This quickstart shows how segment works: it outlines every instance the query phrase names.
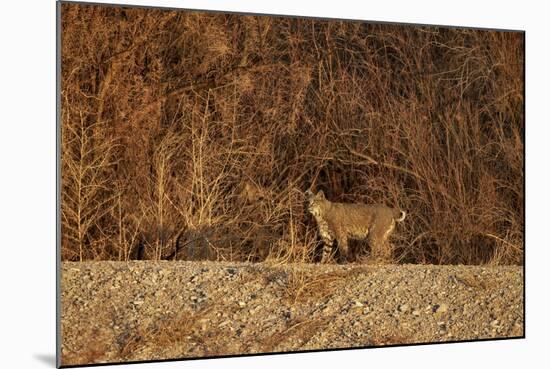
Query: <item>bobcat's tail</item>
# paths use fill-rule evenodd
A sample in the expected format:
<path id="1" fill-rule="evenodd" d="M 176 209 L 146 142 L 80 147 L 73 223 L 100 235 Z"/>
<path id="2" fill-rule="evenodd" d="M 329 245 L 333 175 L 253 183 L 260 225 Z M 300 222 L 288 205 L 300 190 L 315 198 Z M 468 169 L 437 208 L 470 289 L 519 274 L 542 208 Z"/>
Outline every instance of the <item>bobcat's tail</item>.
<path id="1" fill-rule="evenodd" d="M 404 220 L 406 216 L 406 212 L 398 209 L 395 209 L 395 211 L 394 218 L 396 222 L 400 222 Z"/>

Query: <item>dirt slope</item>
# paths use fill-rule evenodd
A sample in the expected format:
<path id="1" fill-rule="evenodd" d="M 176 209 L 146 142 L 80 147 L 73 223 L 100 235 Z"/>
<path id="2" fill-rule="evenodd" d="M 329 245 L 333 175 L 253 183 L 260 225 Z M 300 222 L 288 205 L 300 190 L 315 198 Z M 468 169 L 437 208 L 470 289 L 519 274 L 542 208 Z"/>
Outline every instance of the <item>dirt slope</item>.
<path id="1" fill-rule="evenodd" d="M 514 266 L 496 267 L 409 265 L 366 266 L 362 265 L 277 265 L 203 262 L 91 262 L 62 264 L 62 361 L 64 365 L 89 363 L 211 356 L 251 353 L 446 341 L 523 336 L 523 268 Z"/>

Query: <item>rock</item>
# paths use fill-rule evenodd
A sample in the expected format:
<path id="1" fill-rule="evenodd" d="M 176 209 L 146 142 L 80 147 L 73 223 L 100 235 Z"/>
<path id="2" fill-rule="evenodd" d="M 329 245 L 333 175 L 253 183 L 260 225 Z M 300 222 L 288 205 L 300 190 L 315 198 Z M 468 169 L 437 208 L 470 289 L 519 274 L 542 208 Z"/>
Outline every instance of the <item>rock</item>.
<path id="1" fill-rule="evenodd" d="M 62 264 L 62 294 L 63 356 L 80 360 L 73 350 L 85 350 L 96 334 L 104 342 L 115 342 L 97 361 L 119 359 L 119 349 L 127 347 L 124 359 L 135 360 L 188 356 L 200 357 L 218 350 L 220 354 L 270 352 L 277 350 L 322 349 L 360 344 L 379 346 L 387 339 L 393 343 L 432 342 L 478 338 L 522 336 L 523 332 L 523 313 L 522 268 L 513 266 L 488 268 L 487 279 L 493 282 L 485 289 L 476 289 L 472 294 L 448 277 L 462 271 L 454 266 L 397 265 L 393 266 L 320 265 L 314 264 L 299 266 L 304 272 L 303 292 L 297 297 L 290 295 L 288 287 L 295 287 L 287 277 L 295 271 L 294 266 L 216 262 L 161 262 L 142 261 L 133 263 L 103 262 Z M 136 340 L 141 333 L 181 340 L 181 344 L 157 346 L 154 339 Z M 425 269 L 431 269 L 429 280 L 423 278 Z M 468 267 L 468 272 L 478 273 L 479 267 Z M 156 283 L 148 283 L 154 280 L 153 274 L 158 274 Z M 269 342 L 270 346 L 262 348 L 262 342 Z M 81 271 L 72 273 L 72 266 Z M 92 283 L 89 289 L 85 288 L 88 282 Z M 385 284 L 393 287 L 383 290 Z M 244 346 L 238 342 L 251 342 Z"/>

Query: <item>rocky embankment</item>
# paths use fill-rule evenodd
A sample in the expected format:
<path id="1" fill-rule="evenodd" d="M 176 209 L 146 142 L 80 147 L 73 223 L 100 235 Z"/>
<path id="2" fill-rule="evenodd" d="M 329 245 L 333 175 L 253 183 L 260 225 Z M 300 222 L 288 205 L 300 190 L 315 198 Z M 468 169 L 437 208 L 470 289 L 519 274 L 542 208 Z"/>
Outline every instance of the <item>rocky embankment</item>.
<path id="1" fill-rule="evenodd" d="M 104 262 L 62 263 L 61 295 L 62 365 L 109 362 L 149 360 L 335 348 L 514 337 L 523 336 L 523 268 L 516 266 L 483 267 L 475 266 L 391 265 L 278 265 L 237 263 L 166 261 L 162 262 L 143 261 L 139 262 Z"/>

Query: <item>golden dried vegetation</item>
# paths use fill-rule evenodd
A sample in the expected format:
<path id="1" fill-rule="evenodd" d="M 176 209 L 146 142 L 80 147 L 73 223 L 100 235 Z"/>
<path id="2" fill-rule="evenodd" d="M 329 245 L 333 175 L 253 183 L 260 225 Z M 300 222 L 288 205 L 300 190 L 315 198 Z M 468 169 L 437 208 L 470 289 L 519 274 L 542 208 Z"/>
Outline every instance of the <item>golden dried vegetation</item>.
<path id="1" fill-rule="evenodd" d="M 372 24 L 357 22 L 116 7 L 64 3 L 62 9 L 61 129 L 62 133 L 62 260 L 197 259 L 291 262 L 318 261 L 318 242 L 313 222 L 304 211 L 304 190 L 322 188 L 330 200 L 345 202 L 379 202 L 405 209 L 409 215 L 396 233 L 394 255 L 396 262 L 521 264 L 523 260 L 524 187 L 523 33 L 480 30 Z"/>

